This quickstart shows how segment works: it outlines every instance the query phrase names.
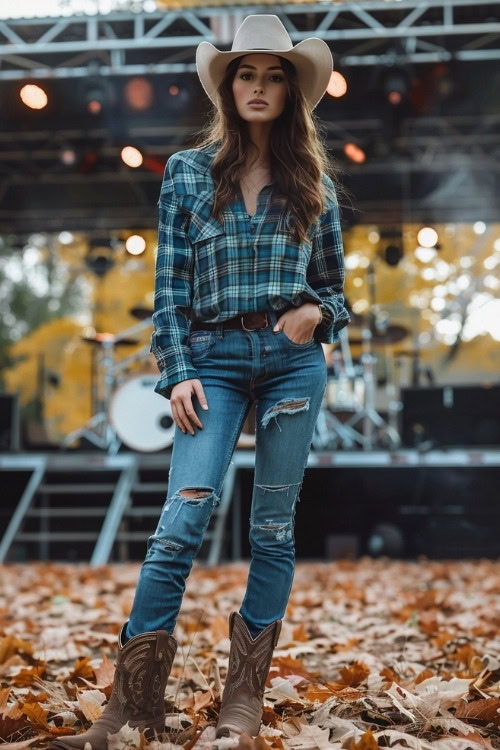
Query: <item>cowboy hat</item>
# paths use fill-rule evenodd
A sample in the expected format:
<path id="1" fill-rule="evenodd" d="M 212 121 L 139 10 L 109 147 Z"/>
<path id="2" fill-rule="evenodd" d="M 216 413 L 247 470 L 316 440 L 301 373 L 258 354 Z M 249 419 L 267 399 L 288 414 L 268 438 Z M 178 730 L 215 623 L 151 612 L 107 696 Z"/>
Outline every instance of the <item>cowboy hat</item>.
<path id="1" fill-rule="evenodd" d="M 258 52 L 266 52 L 279 55 L 290 61 L 295 66 L 298 84 L 313 110 L 325 93 L 333 68 L 333 59 L 330 49 L 324 40 L 314 37 L 307 38 L 293 47 L 290 36 L 278 16 L 271 14 L 254 14 L 246 17 L 237 30 L 230 51 L 220 51 L 208 41 L 201 41 L 196 50 L 196 62 L 197 72 L 204 90 L 213 103 L 216 104 L 217 89 L 224 76 L 228 63 L 237 57 Z"/>

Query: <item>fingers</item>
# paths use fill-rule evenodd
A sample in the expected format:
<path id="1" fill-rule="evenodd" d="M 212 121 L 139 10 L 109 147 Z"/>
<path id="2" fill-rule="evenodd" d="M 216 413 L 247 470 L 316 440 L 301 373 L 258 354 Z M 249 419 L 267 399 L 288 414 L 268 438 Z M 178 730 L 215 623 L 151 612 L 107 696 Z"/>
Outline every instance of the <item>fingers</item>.
<path id="1" fill-rule="evenodd" d="M 193 389 L 202 404 L 207 404 L 200 380 L 194 379 L 189 379 L 178 384 L 172 389 L 171 400 L 172 417 L 184 434 L 189 431 L 191 435 L 195 435 L 193 425 L 197 426 L 200 430 L 204 428 L 196 413 L 192 401 Z"/>
<path id="2" fill-rule="evenodd" d="M 208 404 L 204 392 L 202 385 L 200 380 L 194 380 L 193 385 L 195 392 L 200 404 L 204 409 L 208 409 Z"/>

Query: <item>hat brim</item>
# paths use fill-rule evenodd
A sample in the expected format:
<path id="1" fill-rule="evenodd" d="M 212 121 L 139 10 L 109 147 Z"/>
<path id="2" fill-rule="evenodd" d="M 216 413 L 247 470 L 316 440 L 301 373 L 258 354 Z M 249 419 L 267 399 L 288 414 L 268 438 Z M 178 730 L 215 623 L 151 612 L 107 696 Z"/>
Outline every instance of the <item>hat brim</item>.
<path id="1" fill-rule="evenodd" d="M 313 110 L 323 96 L 329 83 L 333 67 L 333 58 L 328 45 L 320 38 L 312 37 L 298 43 L 290 50 L 259 50 L 221 51 L 208 41 L 201 41 L 196 50 L 196 62 L 197 72 L 201 83 L 208 97 L 216 104 L 218 87 L 223 78 L 228 64 L 234 59 L 245 55 L 262 53 L 267 54 L 278 55 L 287 59 L 294 64 L 297 72 L 297 82 Z"/>

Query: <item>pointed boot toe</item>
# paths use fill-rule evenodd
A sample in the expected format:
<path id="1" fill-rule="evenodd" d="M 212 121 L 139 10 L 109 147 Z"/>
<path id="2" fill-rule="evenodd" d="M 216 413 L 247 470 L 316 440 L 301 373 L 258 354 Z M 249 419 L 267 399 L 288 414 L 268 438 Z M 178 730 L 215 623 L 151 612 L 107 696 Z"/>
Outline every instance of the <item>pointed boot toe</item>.
<path id="1" fill-rule="evenodd" d="M 142 633 L 132 637 L 123 646 L 123 635 L 128 621 L 123 624 L 118 637 L 118 656 L 111 697 L 102 714 L 86 732 L 76 735 L 60 737 L 51 742 L 48 750 L 84 750 L 87 742 L 90 746 L 90 750 L 107 750 L 108 734 L 115 734 L 126 724 L 144 731 L 146 739 L 154 739 L 155 730 L 161 736 L 165 729 L 165 709 L 164 698 L 166 686 L 177 647 L 177 642 L 167 631 L 161 630 Z"/>

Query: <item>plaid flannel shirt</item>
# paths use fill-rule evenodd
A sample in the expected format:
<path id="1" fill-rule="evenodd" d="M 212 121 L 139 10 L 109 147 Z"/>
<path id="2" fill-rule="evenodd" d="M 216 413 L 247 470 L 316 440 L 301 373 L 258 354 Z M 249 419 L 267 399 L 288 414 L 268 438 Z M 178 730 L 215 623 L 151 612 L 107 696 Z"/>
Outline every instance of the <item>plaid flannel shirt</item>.
<path id="1" fill-rule="evenodd" d="M 343 297 L 344 275 L 343 246 L 335 188 L 331 179 L 323 172 L 322 179 L 325 189 L 326 210 L 308 229 L 308 239 L 299 244 L 293 241 L 288 230 L 289 212 L 285 210 L 285 199 L 273 193 L 273 181 L 262 188 L 258 196 L 256 215 L 247 214 L 242 195 L 224 207 L 222 224 L 211 215 L 214 196 L 214 185 L 210 170 L 214 146 L 207 149 L 190 149 L 177 152 L 167 160 L 158 201 L 159 216 L 153 323 L 150 350 L 155 356 L 161 376 L 154 390 L 169 399 L 174 384 L 199 376 L 192 362 L 189 345 L 191 320 L 219 322 L 247 312 L 273 310 L 280 313 L 309 301 L 321 304 L 323 318 L 313 334 L 320 342 L 333 343 L 339 340 L 338 332 L 350 321 Z"/>

